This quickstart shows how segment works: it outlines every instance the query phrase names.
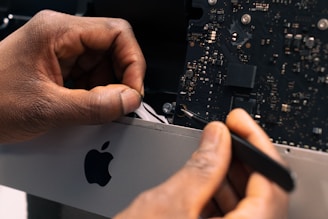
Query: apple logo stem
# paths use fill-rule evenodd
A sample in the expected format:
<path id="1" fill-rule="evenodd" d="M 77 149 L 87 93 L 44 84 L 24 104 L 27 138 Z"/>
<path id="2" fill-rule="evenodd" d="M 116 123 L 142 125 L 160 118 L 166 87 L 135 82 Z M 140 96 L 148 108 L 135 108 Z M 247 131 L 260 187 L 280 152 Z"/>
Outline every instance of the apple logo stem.
<path id="1" fill-rule="evenodd" d="M 87 180 L 89 184 L 95 183 L 103 187 L 107 185 L 111 179 L 112 178 L 109 172 L 108 168 L 110 163 L 113 158 L 112 154 L 108 152 L 101 152 L 95 149 L 91 149 L 86 155 L 84 163 L 84 167 L 85 175 Z M 109 146 L 110 145 L 110 141 L 106 141 L 101 147 L 101 151 L 105 151 Z"/>

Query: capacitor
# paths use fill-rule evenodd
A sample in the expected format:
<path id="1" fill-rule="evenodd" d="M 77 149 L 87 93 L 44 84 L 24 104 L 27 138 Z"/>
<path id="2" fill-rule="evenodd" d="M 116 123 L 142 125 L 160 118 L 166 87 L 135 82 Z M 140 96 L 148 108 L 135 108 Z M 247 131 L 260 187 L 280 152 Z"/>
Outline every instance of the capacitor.
<path id="1" fill-rule="evenodd" d="M 313 127 L 312 132 L 313 134 L 317 135 L 321 135 L 322 133 L 322 128 L 318 127 Z"/>
<path id="2" fill-rule="evenodd" d="M 315 38 L 313 37 L 308 37 L 305 42 L 306 46 L 311 49 L 312 48 L 314 47 L 315 43 Z"/>
<path id="3" fill-rule="evenodd" d="M 194 73 L 193 70 L 189 69 L 186 71 L 185 77 L 186 75 L 186 78 L 190 78 L 189 79 L 193 77 Z"/>
<path id="4" fill-rule="evenodd" d="M 282 112 L 290 112 L 291 110 L 291 106 L 288 104 L 282 104 L 281 109 Z"/>
<path id="5" fill-rule="evenodd" d="M 230 35 L 232 35 L 232 41 L 235 42 L 237 41 L 238 37 L 238 33 L 236 32 L 234 32 Z"/>
<path id="6" fill-rule="evenodd" d="M 284 43 L 286 48 L 290 48 L 292 43 L 293 37 L 293 35 L 291 34 L 286 34 Z"/>
<path id="7" fill-rule="evenodd" d="M 293 44 L 294 50 L 298 51 L 300 48 L 302 41 L 302 35 L 300 34 L 296 34 L 294 38 Z"/>

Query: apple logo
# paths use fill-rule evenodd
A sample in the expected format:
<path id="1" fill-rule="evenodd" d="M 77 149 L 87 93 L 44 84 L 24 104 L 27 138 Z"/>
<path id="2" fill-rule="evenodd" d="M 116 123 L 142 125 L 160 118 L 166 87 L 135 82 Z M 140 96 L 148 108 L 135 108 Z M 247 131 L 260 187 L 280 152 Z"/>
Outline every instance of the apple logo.
<path id="1" fill-rule="evenodd" d="M 96 183 L 102 187 L 108 184 L 108 183 L 111 179 L 111 175 L 109 173 L 108 167 L 110 163 L 113 158 L 112 154 L 108 152 L 101 152 L 97 150 L 93 149 L 86 154 L 86 155 L 84 163 L 84 169 L 86 178 L 88 182 L 88 183 L 93 184 L 91 183 Z M 101 149 L 103 151 L 107 149 L 110 143 L 110 141 L 106 141 L 103 145 Z"/>

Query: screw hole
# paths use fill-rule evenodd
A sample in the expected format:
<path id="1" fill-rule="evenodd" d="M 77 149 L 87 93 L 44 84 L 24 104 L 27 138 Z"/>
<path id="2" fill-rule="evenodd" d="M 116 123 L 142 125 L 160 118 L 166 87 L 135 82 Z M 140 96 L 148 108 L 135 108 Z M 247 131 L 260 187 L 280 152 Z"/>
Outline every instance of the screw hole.
<path id="1" fill-rule="evenodd" d="M 285 153 L 287 154 L 291 153 L 291 149 L 290 148 L 286 148 Z"/>

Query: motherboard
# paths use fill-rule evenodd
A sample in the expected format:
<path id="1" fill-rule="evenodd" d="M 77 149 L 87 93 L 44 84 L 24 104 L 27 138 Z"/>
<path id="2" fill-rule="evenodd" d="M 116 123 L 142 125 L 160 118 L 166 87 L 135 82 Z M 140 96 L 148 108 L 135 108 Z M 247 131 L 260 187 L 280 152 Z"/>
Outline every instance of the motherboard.
<path id="1" fill-rule="evenodd" d="M 202 128 L 203 124 L 193 121 L 182 113 L 180 109 L 187 109 L 207 122 L 215 120 L 224 121 L 231 110 L 235 108 L 244 108 L 268 134 L 274 143 L 328 152 L 328 0 L 192 0 L 192 6 L 202 12 L 198 19 L 189 20 L 187 39 L 188 44 L 184 71 L 179 78 L 179 87 L 176 104 L 178 108 L 174 113 L 173 124 L 196 128 Z"/>

